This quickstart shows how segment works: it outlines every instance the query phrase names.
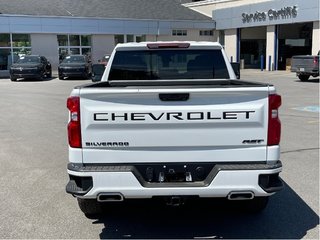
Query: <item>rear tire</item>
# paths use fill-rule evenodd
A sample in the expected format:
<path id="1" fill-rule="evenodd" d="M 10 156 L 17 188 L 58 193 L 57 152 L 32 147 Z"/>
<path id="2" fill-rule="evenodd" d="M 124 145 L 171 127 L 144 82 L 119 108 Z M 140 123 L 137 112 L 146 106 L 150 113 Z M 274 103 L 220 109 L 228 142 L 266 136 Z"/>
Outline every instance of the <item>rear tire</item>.
<path id="1" fill-rule="evenodd" d="M 298 77 L 300 80 L 304 82 L 304 81 L 308 81 L 308 80 L 310 77 L 310 75 L 298 75 Z"/>
<path id="2" fill-rule="evenodd" d="M 79 207 L 84 214 L 89 218 L 94 218 L 100 214 L 101 214 L 103 209 L 102 208 L 101 203 L 97 202 L 97 200 L 95 199 L 83 199 L 77 198 Z"/>
<path id="3" fill-rule="evenodd" d="M 83 77 L 85 80 L 88 80 L 90 75 L 88 74 L 90 73 L 86 72 Z"/>
<path id="4" fill-rule="evenodd" d="M 46 77 L 50 79 L 52 78 L 52 69 L 51 71 L 50 69 L 49 74 L 48 73 Z"/>
<path id="5" fill-rule="evenodd" d="M 15 82 L 16 80 L 17 82 L 17 78 L 16 77 L 10 76 L 10 80 Z"/>

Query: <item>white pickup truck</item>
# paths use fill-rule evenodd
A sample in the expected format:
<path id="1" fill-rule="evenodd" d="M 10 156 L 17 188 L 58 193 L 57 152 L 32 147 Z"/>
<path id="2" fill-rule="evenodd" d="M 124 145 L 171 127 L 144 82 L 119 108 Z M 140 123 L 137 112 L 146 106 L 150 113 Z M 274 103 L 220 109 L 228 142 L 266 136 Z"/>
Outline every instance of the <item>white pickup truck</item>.
<path id="1" fill-rule="evenodd" d="M 251 211 L 260 211 L 266 207 L 269 196 L 282 189 L 283 185 L 279 175 L 282 169 L 280 158 L 280 137 L 281 125 L 278 115 L 281 99 L 273 85 L 238 80 L 220 44 L 209 42 L 147 42 L 139 43 L 118 44 L 112 54 L 100 82 L 74 88 L 66 103 L 70 113 L 68 127 L 69 149 L 69 163 L 67 168 L 70 179 L 65 190 L 77 198 L 80 208 L 86 215 L 97 214 L 103 202 L 123 201 L 129 199 L 164 198 L 168 204 L 179 205 L 187 197 L 214 198 L 222 198 L 246 202 Z"/>

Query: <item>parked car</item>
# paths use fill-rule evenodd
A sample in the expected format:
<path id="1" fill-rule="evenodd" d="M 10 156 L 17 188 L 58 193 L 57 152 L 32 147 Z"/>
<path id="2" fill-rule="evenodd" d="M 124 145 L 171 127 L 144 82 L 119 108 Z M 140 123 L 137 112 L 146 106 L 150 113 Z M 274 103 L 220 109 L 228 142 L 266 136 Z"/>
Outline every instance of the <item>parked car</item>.
<path id="1" fill-rule="evenodd" d="M 319 50 L 318 55 L 314 56 L 308 55 L 303 55 L 293 56 L 292 59 L 291 68 L 291 72 L 296 72 L 297 77 L 302 81 L 307 81 L 310 77 L 311 76 L 315 77 L 319 76 L 319 58 L 320 52 Z"/>
<path id="2" fill-rule="evenodd" d="M 16 63 L 12 64 L 10 68 L 10 77 L 11 81 L 17 81 L 18 78 L 25 78 L 23 79 L 33 78 L 37 79 L 42 80 L 45 78 L 51 78 L 52 76 L 52 68 L 51 64 L 44 56 L 34 55 L 27 55 L 19 58 Z"/>
<path id="3" fill-rule="evenodd" d="M 58 71 L 59 79 L 62 80 L 66 77 L 80 77 L 86 79 L 91 75 L 91 68 L 92 70 L 91 62 L 86 55 L 70 55 L 66 56 L 64 60 L 59 64 Z"/>
<path id="4" fill-rule="evenodd" d="M 92 67 L 92 71 L 91 78 L 92 82 L 96 82 L 100 81 L 102 77 L 106 67 L 104 64 L 98 63 L 100 64 L 93 64 Z"/>
<path id="5" fill-rule="evenodd" d="M 107 64 L 110 58 L 110 54 L 107 54 L 105 55 L 100 59 L 97 61 L 101 64 L 107 65 Z"/>

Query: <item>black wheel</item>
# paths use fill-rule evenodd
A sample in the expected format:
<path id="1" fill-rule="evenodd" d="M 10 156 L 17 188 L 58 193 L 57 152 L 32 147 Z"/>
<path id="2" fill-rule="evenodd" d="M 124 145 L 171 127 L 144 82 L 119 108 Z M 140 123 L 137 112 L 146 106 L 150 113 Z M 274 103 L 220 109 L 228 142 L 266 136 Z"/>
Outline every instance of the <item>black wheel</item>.
<path id="1" fill-rule="evenodd" d="M 93 218 L 97 216 L 102 213 L 102 208 L 101 203 L 97 202 L 97 200 L 95 199 L 83 199 L 77 198 L 79 207 L 84 214 L 89 218 Z"/>
<path id="2" fill-rule="evenodd" d="M 58 76 L 59 80 L 63 80 L 64 78 L 62 74 L 62 72 L 58 71 Z"/>
<path id="3" fill-rule="evenodd" d="M 46 76 L 48 78 L 52 78 L 52 72 L 51 68 L 49 72 Z"/>
<path id="4" fill-rule="evenodd" d="M 302 81 L 307 81 L 309 79 L 310 75 L 298 75 L 298 78 Z"/>
<path id="5" fill-rule="evenodd" d="M 17 81 L 17 78 L 12 76 L 10 76 L 10 80 L 13 81 Z"/>

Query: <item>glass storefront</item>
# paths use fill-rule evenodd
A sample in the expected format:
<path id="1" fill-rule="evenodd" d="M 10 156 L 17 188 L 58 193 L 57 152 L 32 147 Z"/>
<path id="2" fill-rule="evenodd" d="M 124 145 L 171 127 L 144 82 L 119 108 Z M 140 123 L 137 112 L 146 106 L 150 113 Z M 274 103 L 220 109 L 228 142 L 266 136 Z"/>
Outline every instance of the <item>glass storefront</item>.
<path id="1" fill-rule="evenodd" d="M 266 40 L 264 39 L 256 39 L 252 40 L 244 39 L 245 40 L 241 40 L 240 55 L 240 59 L 243 59 L 244 63 L 244 67 L 247 68 L 257 69 L 261 68 L 261 56 L 263 59 L 263 65 L 264 69 L 266 64 L 264 60 L 266 55 Z"/>
<path id="2" fill-rule="evenodd" d="M 10 34 L 0 34 L 0 47 L 10 47 L 11 42 L 10 38 Z"/>
<path id="3" fill-rule="evenodd" d="M 285 70 L 290 68 L 291 64 L 291 60 L 292 56 L 297 55 L 310 55 L 312 52 L 312 36 L 313 22 L 308 22 L 306 23 L 301 23 L 282 25 L 279 26 L 278 40 L 279 44 L 278 49 L 278 70 Z"/>
<path id="4" fill-rule="evenodd" d="M 240 30 L 240 58 L 243 62 L 244 64 L 244 68 L 259 69 L 260 69 L 262 64 L 265 69 L 266 62 L 265 64 L 266 50 L 266 44 L 267 34 L 266 36 L 267 28 L 264 26 L 260 26 L 262 27 L 258 27 L 244 28 Z"/>
<path id="5" fill-rule="evenodd" d="M 8 70 L 8 68 L 10 64 L 9 60 L 11 60 L 11 49 L 9 48 L 0 48 L 0 70 Z"/>
<path id="6" fill-rule="evenodd" d="M 24 55 L 28 55 L 31 54 L 31 44 L 30 35 L 28 34 L 18 34 L 0 33 L 0 70 L 9 70 L 10 66 L 12 65 L 12 63 L 16 62 L 18 58 Z"/>
<path id="7" fill-rule="evenodd" d="M 57 35 L 58 46 L 59 46 L 58 50 L 59 56 L 59 60 L 61 61 L 68 55 L 87 55 L 90 59 L 91 57 L 91 35 Z"/>

